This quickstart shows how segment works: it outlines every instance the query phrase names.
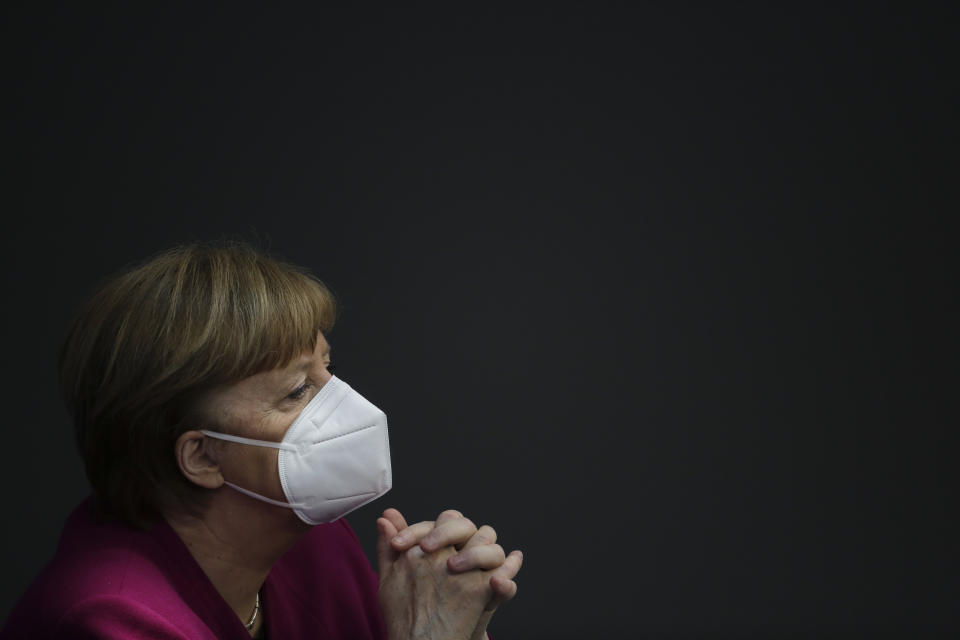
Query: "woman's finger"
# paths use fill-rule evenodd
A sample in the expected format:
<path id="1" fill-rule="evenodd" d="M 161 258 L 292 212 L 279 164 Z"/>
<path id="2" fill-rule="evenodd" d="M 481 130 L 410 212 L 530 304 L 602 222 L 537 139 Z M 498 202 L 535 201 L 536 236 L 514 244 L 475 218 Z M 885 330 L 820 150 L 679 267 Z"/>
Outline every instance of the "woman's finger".
<path id="1" fill-rule="evenodd" d="M 398 532 L 402 531 L 408 527 L 407 523 L 401 512 L 394 508 L 387 508 L 381 516 L 390 521 Z"/>
<path id="2" fill-rule="evenodd" d="M 428 534 L 434 530 L 434 521 L 424 521 L 409 526 L 391 539 L 392 548 L 398 551 L 404 551 L 419 543 Z"/>
<path id="3" fill-rule="evenodd" d="M 516 595 L 518 588 L 512 578 L 516 576 L 522 564 L 523 556 L 522 551 L 516 550 L 508 555 L 502 566 L 492 572 L 489 584 L 493 594 L 484 611 L 491 612 L 504 602 L 511 599 Z"/>
<path id="4" fill-rule="evenodd" d="M 494 594 L 485 608 L 486 611 L 492 611 L 504 602 L 511 599 L 516 595 L 518 588 L 516 583 L 512 580 L 504 578 L 495 575 L 490 577 L 490 586 Z"/>
<path id="5" fill-rule="evenodd" d="M 476 525 L 467 518 L 459 517 L 448 521 L 436 527 L 426 536 L 420 540 L 420 547 L 428 553 L 447 546 L 453 546 L 459 549 L 462 545 L 466 544 L 477 531 Z"/>
<path id="6" fill-rule="evenodd" d="M 391 547 L 390 541 L 391 537 L 396 535 L 397 531 L 390 520 L 386 518 L 378 518 L 377 523 L 378 534 L 377 545 L 378 568 L 381 584 L 389 571 L 397 555 Z"/>
<path id="7" fill-rule="evenodd" d="M 497 540 L 497 533 L 490 525 L 482 525 L 464 546 L 463 549 L 468 549 L 476 546 L 494 544 Z"/>
<path id="8" fill-rule="evenodd" d="M 450 509 L 451 510 L 446 510 L 439 515 L 435 521 L 437 526 L 439 526 L 444 523 L 450 520 L 463 517 L 462 513 L 456 510 Z"/>
<path id="9" fill-rule="evenodd" d="M 523 563 L 523 553 L 518 550 L 513 550 L 506 558 L 502 565 L 493 572 L 494 576 L 508 580 L 512 580 L 518 573 Z"/>
<path id="10" fill-rule="evenodd" d="M 461 572 L 474 569 L 491 570 L 499 567 L 505 562 L 505 552 L 501 546 L 495 543 L 468 548 L 461 551 L 447 560 L 447 566 L 453 572 Z"/>

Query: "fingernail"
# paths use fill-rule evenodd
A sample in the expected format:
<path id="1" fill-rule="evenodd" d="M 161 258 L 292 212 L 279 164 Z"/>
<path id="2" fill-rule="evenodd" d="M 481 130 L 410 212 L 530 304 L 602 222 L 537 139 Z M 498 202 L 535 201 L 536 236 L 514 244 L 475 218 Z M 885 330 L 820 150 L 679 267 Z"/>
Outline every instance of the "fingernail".
<path id="1" fill-rule="evenodd" d="M 399 544 L 403 544 L 405 541 L 405 537 L 402 535 L 396 535 L 392 540 L 393 543 Z"/>
<path id="2" fill-rule="evenodd" d="M 450 558 L 449 563 L 455 568 L 460 568 L 464 565 L 465 561 L 463 557 L 458 555 Z"/>

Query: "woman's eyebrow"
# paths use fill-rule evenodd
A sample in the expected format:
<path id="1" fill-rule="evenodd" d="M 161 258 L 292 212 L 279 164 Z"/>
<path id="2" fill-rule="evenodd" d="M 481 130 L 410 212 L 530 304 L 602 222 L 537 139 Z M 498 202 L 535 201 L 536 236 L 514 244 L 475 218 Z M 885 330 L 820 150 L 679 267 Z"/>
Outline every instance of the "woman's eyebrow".
<path id="1" fill-rule="evenodd" d="M 308 368 L 308 367 L 298 365 L 295 369 L 290 369 L 284 372 L 282 376 L 278 376 L 276 384 L 276 388 L 279 390 L 285 390 L 295 384 L 302 380 L 303 374 Z"/>
<path id="2" fill-rule="evenodd" d="M 304 357 L 304 358 L 290 365 L 285 369 L 280 372 L 278 378 L 285 387 L 292 379 L 300 377 L 303 372 L 307 371 L 313 366 L 314 362 L 313 357 Z"/>
<path id="3" fill-rule="evenodd" d="M 304 355 L 300 361 L 293 367 L 288 377 L 292 377 L 294 374 L 311 369 L 314 366 L 315 362 L 313 357 Z M 329 358 L 332 351 L 332 346 L 328 343 L 321 355 L 325 358 Z"/>

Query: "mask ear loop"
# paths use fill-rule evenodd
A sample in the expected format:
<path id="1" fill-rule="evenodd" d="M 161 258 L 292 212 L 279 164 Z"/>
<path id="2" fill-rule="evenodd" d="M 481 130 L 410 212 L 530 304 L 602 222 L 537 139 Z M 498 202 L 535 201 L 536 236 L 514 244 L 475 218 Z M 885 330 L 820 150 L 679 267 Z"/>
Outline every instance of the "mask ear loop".
<path id="1" fill-rule="evenodd" d="M 297 451 L 297 446 L 288 443 L 265 441 L 204 430 L 199 430 L 205 435 L 217 439 L 257 446 L 261 446 L 290 451 Z M 224 480 L 224 484 L 237 491 L 248 496 L 273 505 L 293 509 L 300 509 L 306 505 L 302 503 L 291 503 L 272 499 L 234 484 L 228 481 Z"/>
<path id="2" fill-rule="evenodd" d="M 224 480 L 224 484 L 233 489 L 241 493 L 261 501 L 277 506 L 295 509 L 299 509 L 305 506 L 303 503 L 291 503 L 275 500 L 241 487 L 230 482 Z"/>
<path id="3" fill-rule="evenodd" d="M 199 430 L 205 435 L 217 439 L 257 446 L 262 446 L 291 451 L 296 451 L 299 449 L 296 446 L 289 443 L 267 441 L 249 438 L 205 430 Z"/>

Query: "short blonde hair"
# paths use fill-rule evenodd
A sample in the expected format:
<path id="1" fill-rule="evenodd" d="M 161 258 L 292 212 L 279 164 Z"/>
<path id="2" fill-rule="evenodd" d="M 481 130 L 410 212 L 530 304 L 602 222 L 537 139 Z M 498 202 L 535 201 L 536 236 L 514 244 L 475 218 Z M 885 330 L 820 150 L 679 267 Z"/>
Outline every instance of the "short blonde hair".
<path id="1" fill-rule="evenodd" d="M 135 526 L 146 527 L 170 510 L 198 511 L 205 502 L 205 493 L 181 475 L 173 452 L 177 438 L 192 427 L 204 395 L 212 389 L 285 364 L 316 346 L 317 334 L 332 329 L 336 313 L 335 299 L 326 286 L 305 270 L 274 259 L 244 243 L 224 242 L 176 246 L 113 278 L 80 309 L 59 355 L 60 380 L 94 497 L 103 510 Z"/>

